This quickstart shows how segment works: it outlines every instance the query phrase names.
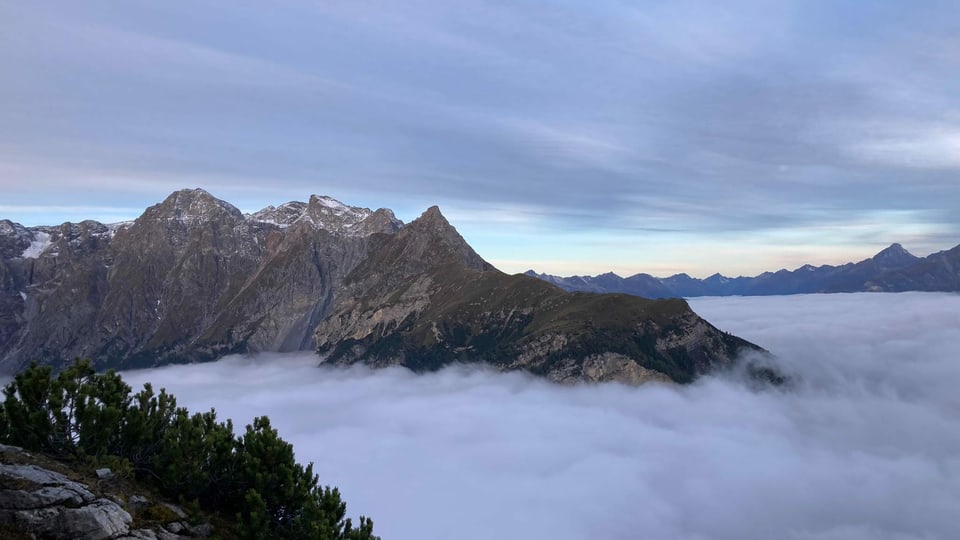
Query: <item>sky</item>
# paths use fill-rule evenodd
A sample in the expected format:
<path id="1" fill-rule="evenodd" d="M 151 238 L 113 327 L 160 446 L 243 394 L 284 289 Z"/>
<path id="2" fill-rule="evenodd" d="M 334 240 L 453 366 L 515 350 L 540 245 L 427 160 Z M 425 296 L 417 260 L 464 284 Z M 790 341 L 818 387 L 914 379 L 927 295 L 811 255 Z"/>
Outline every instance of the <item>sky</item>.
<path id="1" fill-rule="evenodd" d="M 391 208 L 407 222 L 435 203 L 480 254 L 505 271 L 535 270 L 557 274 L 617 273 L 753 275 L 767 270 L 860 260 L 897 241 L 920 256 L 960 243 L 960 3 L 950 0 L 729 0 L 381 1 L 44 1 L 0 0 L 0 217 L 31 225 L 95 219 L 106 222 L 132 219 L 176 189 L 200 187 L 248 212 L 321 193 L 358 206 Z"/>
<path id="2" fill-rule="evenodd" d="M 382 538 L 427 540 L 503 538 L 701 540 L 947 540 L 957 537 L 956 509 L 960 506 L 960 369 L 955 348 L 960 339 L 960 295 L 938 293 L 852 294 L 690 299 L 693 308 L 720 328 L 756 342 L 775 354 L 774 366 L 791 377 L 790 387 L 756 389 L 729 373 L 704 378 L 690 386 L 647 385 L 632 388 L 616 384 L 563 386 L 518 373 L 502 374 L 459 366 L 420 376 L 399 368 L 378 370 L 318 368 L 315 354 L 232 357 L 213 363 L 123 373 L 135 390 L 148 380 L 173 392 L 181 404 L 197 412 L 214 407 L 221 419 L 232 418 L 237 429 L 266 413 L 283 438 L 293 444 L 298 460 L 313 463 L 322 483 L 340 486 L 350 516 L 369 515 Z"/>

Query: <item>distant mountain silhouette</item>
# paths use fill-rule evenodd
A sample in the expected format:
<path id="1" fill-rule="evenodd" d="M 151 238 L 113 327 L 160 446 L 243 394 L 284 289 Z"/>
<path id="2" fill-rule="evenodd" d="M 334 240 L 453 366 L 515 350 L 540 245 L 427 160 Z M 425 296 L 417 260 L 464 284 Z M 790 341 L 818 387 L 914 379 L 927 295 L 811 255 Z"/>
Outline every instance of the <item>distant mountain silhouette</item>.
<path id="1" fill-rule="evenodd" d="M 717 273 L 705 279 L 694 278 L 683 273 L 664 278 L 659 278 L 643 273 L 624 278 L 612 273 L 590 276 L 557 277 L 528 270 L 526 274 L 552 283 L 566 290 L 607 293 L 623 293 L 651 298 L 742 295 L 751 296 L 849 292 L 960 291 L 960 245 L 922 258 L 912 255 L 899 244 L 894 243 L 871 258 L 838 266 L 825 265 L 817 267 L 808 264 L 791 271 L 784 269 L 755 276 L 730 278 Z"/>

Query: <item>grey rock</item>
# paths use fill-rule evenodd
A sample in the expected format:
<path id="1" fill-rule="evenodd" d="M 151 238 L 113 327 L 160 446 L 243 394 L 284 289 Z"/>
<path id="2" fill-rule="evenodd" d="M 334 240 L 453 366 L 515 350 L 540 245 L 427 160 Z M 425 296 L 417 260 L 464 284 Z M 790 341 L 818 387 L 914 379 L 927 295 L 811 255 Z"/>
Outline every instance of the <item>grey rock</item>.
<path id="1" fill-rule="evenodd" d="M 209 523 L 203 523 L 187 527 L 190 535 L 194 537 L 203 538 L 208 537 L 212 535 L 214 531 L 214 527 Z"/>
<path id="2" fill-rule="evenodd" d="M 21 448 L 14 446 L 0 444 L 0 455 L 9 455 L 14 456 L 21 455 L 25 455 L 30 456 L 27 452 Z"/>
<path id="3" fill-rule="evenodd" d="M 160 526 L 156 533 L 157 540 L 180 540 L 186 537 L 184 537 L 172 532 Z"/>
<path id="4" fill-rule="evenodd" d="M 111 538 L 128 533 L 132 517 L 113 501 L 103 498 L 97 498 L 82 484 L 70 480 L 63 475 L 34 465 L 0 464 L 0 481 L 5 488 L 0 490 L 0 522 L 13 524 L 22 529 L 47 538 L 94 540 Z"/>
<path id="5" fill-rule="evenodd" d="M 169 503 L 161 503 L 161 505 L 165 507 L 175 514 L 178 517 L 185 520 L 188 516 L 184 510 L 180 507 L 176 505 Z"/>
<path id="6" fill-rule="evenodd" d="M 181 190 L 148 209 L 134 222 L 110 225 L 89 221 L 52 227 L 28 227 L 0 220 L 0 372 L 14 373 L 36 358 L 58 367 L 76 357 L 90 358 L 98 368 L 148 367 L 157 364 L 211 360 L 232 352 L 313 350 L 315 327 L 328 313 L 334 290 L 365 255 L 371 236 L 396 233 L 403 225 L 388 209 L 372 210 L 344 205 L 328 197 L 312 196 L 307 204 L 295 202 L 247 215 L 202 190 Z"/>
<path id="7" fill-rule="evenodd" d="M 103 480 L 112 478 L 114 475 L 110 468 L 106 468 L 95 469 L 95 473 L 97 478 Z"/>
<path id="8" fill-rule="evenodd" d="M 155 531 L 148 529 L 139 529 L 130 531 L 127 535 L 118 537 L 117 540 L 157 540 L 157 535 Z"/>
<path id="9" fill-rule="evenodd" d="M 0 491 L 0 508 L 14 510 L 38 509 L 58 505 L 76 507 L 93 502 L 96 498 L 84 485 L 70 480 L 62 474 L 33 465 L 11 464 L 0 464 L 0 478 L 12 483 L 28 486 L 21 489 L 7 489 Z"/>
<path id="10" fill-rule="evenodd" d="M 71 531 L 68 537 L 89 540 L 97 540 L 113 537 L 128 532 L 132 519 L 130 515 L 116 504 L 106 499 L 98 499 L 86 507 L 64 509 L 57 518 L 57 524 L 55 529 L 60 535 L 62 531 Z"/>
<path id="11" fill-rule="evenodd" d="M 180 533 L 186 529 L 186 527 L 183 523 L 179 522 L 173 522 L 166 524 L 164 528 L 170 532 L 176 534 Z"/>
<path id="12" fill-rule="evenodd" d="M 146 507 L 150 505 L 149 499 L 141 495 L 131 495 L 128 501 L 128 505 L 131 509 L 135 510 Z"/>

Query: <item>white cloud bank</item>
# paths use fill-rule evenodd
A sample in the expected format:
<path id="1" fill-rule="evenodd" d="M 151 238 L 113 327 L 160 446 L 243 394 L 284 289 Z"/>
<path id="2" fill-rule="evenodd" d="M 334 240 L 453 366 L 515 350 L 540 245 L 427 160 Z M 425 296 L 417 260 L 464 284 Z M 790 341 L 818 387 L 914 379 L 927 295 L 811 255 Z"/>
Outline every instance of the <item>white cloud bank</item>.
<path id="1" fill-rule="evenodd" d="M 778 355 L 781 368 L 803 378 L 793 390 L 750 391 L 735 381 L 712 377 L 688 387 L 557 386 L 520 374 L 500 374 L 457 368 L 419 377 L 403 370 L 317 369 L 313 355 L 233 357 L 214 364 L 173 367 L 124 374 L 134 387 L 147 380 L 175 392 L 181 404 L 198 411 L 215 406 L 221 418 L 231 417 L 241 427 L 257 415 L 268 414 L 283 437 L 294 444 L 299 460 L 315 462 L 323 483 L 341 486 L 351 515 L 370 514 L 384 539 L 711 539 L 884 540 L 957 538 L 960 501 L 960 360 L 960 295 L 908 293 L 697 299 L 691 305 L 719 327 L 760 343 Z"/>

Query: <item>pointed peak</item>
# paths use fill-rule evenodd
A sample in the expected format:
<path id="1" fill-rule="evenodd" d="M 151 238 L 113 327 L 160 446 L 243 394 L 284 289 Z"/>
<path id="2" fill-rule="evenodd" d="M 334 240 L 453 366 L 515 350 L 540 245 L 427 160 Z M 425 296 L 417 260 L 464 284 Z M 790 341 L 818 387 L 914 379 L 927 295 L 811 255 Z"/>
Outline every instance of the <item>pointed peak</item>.
<path id="1" fill-rule="evenodd" d="M 908 253 L 906 249 L 899 243 L 892 243 L 892 244 L 878 253 Z"/>
<path id="2" fill-rule="evenodd" d="M 899 260 L 908 261 L 916 259 L 916 257 L 908 252 L 900 243 L 894 243 L 876 254 L 873 258 L 878 260 L 889 261 L 897 261 Z"/>
<path id="3" fill-rule="evenodd" d="M 441 212 L 437 205 L 433 205 L 426 210 L 420 217 L 420 219 L 441 219 L 445 221 L 446 219 Z"/>
<path id="4" fill-rule="evenodd" d="M 414 247 L 410 249 L 409 253 L 419 253 L 424 260 L 432 260 L 435 265 L 441 261 L 456 261 L 476 270 L 484 270 L 494 268 L 485 261 L 473 250 L 456 229 L 442 214 L 437 206 L 431 206 L 419 217 L 401 229 L 398 234 L 398 241 L 411 243 Z"/>
<path id="5" fill-rule="evenodd" d="M 430 207 L 425 211 L 416 219 L 407 226 L 429 227 L 437 229 L 444 229 L 448 228 L 453 229 L 453 227 L 441 212 L 438 206 L 435 205 Z"/>

